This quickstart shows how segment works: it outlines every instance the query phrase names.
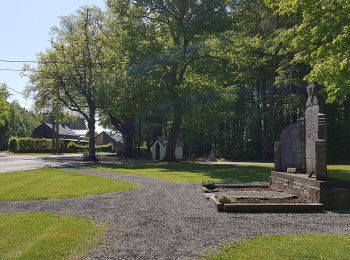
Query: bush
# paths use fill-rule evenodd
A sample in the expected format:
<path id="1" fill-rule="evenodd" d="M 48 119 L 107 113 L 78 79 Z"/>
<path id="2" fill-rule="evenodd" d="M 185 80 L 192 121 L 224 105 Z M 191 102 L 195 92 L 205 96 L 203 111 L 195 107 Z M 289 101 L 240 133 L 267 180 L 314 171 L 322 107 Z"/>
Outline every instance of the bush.
<path id="1" fill-rule="evenodd" d="M 52 147 L 52 143 L 51 139 L 43 139 L 27 138 L 23 138 L 11 137 L 9 140 L 9 150 L 14 153 L 35 152 L 47 152 L 51 151 Z"/>
<path id="2" fill-rule="evenodd" d="M 17 138 L 15 137 L 11 137 L 9 140 L 8 144 L 9 150 L 10 151 L 14 153 L 16 153 L 17 149 Z"/>
<path id="3" fill-rule="evenodd" d="M 201 182 L 201 185 L 206 188 L 210 190 L 214 190 L 215 188 L 215 182 L 212 180 L 205 180 Z"/>
<path id="4" fill-rule="evenodd" d="M 107 144 L 109 145 L 104 145 L 96 146 L 96 151 L 99 152 L 112 152 L 112 144 Z"/>
<path id="5" fill-rule="evenodd" d="M 68 146 L 64 149 L 65 152 L 74 153 L 79 152 L 83 152 L 83 153 L 87 151 L 88 151 L 88 146 L 84 145 L 79 145 L 78 143 L 74 142 L 70 142 L 66 145 Z"/>
<path id="6" fill-rule="evenodd" d="M 235 198 L 224 195 L 220 195 L 218 198 L 218 200 L 220 203 L 227 204 L 232 204 L 237 202 L 237 200 Z"/>

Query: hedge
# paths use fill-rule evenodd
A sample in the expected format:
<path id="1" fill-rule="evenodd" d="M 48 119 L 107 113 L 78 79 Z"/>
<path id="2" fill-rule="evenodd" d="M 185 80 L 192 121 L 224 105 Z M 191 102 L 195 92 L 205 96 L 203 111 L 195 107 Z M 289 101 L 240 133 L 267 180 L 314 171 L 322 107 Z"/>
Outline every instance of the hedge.
<path id="1" fill-rule="evenodd" d="M 23 138 L 11 137 L 8 142 L 9 150 L 14 153 L 19 153 L 52 152 L 52 139 L 45 139 L 27 138 Z M 72 141 L 68 143 L 61 139 L 60 140 L 60 151 L 67 153 L 88 152 L 88 145 L 81 145 L 77 143 Z M 101 152 L 112 152 L 112 144 L 96 146 L 96 151 Z"/>
<path id="2" fill-rule="evenodd" d="M 52 140 L 50 139 L 45 139 L 25 138 L 21 138 L 11 137 L 9 140 L 9 151 L 14 152 L 12 153 L 35 152 L 50 152 L 52 149 Z"/>

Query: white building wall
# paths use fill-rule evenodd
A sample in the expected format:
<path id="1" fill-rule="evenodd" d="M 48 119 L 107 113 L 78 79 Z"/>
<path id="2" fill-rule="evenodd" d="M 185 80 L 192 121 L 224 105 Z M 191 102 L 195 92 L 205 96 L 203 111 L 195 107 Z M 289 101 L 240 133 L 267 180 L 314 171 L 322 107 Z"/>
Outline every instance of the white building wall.
<path id="1" fill-rule="evenodd" d="M 175 155 L 177 160 L 183 160 L 183 146 L 177 146 L 175 151 Z"/>
<path id="2" fill-rule="evenodd" d="M 162 145 L 159 141 L 156 141 L 151 148 L 152 155 L 152 159 L 155 160 L 156 158 L 156 144 L 159 143 L 160 147 L 160 160 L 163 160 L 165 157 L 166 151 L 166 147 Z M 177 146 L 175 151 L 175 155 L 177 160 L 182 160 L 184 159 L 183 154 L 183 146 Z"/>

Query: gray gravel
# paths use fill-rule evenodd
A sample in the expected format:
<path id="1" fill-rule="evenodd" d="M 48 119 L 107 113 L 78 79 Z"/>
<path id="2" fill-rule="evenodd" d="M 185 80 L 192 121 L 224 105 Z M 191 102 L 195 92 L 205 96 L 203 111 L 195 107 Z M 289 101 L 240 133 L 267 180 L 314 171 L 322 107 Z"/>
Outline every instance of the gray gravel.
<path id="1" fill-rule="evenodd" d="M 222 243 L 235 241 L 250 237 L 266 234 L 321 233 L 335 233 L 350 234 L 350 212 L 336 213 L 296 214 L 243 214 L 217 213 L 203 197 L 200 185 L 174 183 L 140 177 L 86 170 L 79 170 L 85 173 L 132 182 L 141 185 L 137 189 L 124 192 L 81 198 L 47 201 L 21 202 L 0 202 L 0 212 L 25 211 L 50 211 L 80 216 L 103 222 L 108 223 L 105 239 L 101 245 L 88 255 L 88 259 L 198 259 L 201 255 L 209 250 L 219 247 Z"/>
<path id="2" fill-rule="evenodd" d="M 226 195 L 231 196 L 237 198 L 258 198 L 275 199 L 279 199 L 292 198 L 296 196 L 294 195 L 286 192 L 266 191 L 225 191 L 221 192 L 214 192 L 213 194 L 218 196 L 221 195 Z"/>

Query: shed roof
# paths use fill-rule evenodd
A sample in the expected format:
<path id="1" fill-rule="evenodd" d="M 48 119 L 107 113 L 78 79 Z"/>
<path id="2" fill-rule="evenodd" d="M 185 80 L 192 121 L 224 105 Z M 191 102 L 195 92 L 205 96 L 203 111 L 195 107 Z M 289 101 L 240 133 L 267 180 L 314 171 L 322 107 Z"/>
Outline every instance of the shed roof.
<path id="1" fill-rule="evenodd" d="M 168 142 L 168 138 L 166 137 L 159 137 L 153 142 L 152 146 L 158 141 L 165 147 L 167 146 Z M 177 146 L 184 146 L 183 142 L 179 139 L 177 141 Z"/>
<path id="2" fill-rule="evenodd" d="M 62 135 L 74 136 L 78 137 L 80 135 L 78 135 L 71 129 L 66 125 L 64 124 L 59 124 L 59 134 Z M 52 124 L 53 123 L 42 123 L 44 124 L 55 131 L 56 132 L 55 128 L 54 130 Z"/>
<path id="3" fill-rule="evenodd" d="M 114 133 L 110 131 L 102 131 L 102 132 L 97 135 L 97 136 L 102 134 L 104 133 L 109 136 L 114 140 L 117 142 L 123 142 L 123 139 L 121 133 L 117 132 L 118 133 Z"/>

